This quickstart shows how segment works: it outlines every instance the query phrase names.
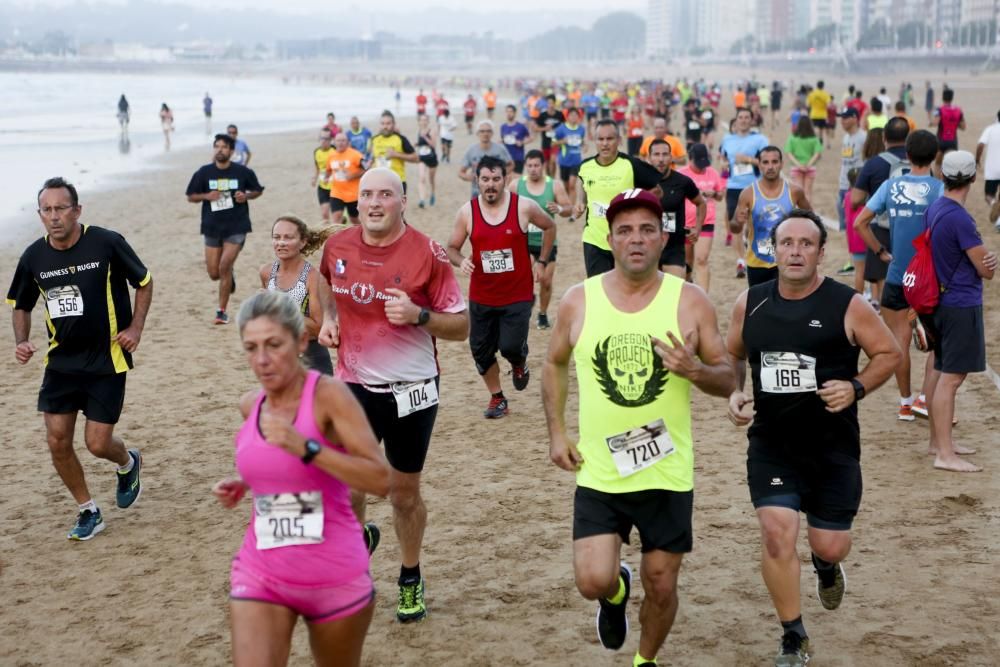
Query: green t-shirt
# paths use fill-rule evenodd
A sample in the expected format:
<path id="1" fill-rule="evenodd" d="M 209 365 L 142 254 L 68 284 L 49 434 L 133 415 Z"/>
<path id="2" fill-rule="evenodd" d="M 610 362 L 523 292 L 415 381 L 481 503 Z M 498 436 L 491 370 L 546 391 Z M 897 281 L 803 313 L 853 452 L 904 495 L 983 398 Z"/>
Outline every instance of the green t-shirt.
<path id="1" fill-rule="evenodd" d="M 787 139 L 785 146 L 785 152 L 795 157 L 796 160 L 804 166 L 811 160 L 814 155 L 823 151 L 823 145 L 817 137 L 800 137 L 793 135 Z"/>

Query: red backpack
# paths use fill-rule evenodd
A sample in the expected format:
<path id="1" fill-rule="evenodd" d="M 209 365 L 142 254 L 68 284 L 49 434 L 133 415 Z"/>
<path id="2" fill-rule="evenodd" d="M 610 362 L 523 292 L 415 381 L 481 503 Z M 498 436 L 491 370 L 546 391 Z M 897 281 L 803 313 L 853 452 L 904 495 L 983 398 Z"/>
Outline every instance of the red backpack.
<path id="1" fill-rule="evenodd" d="M 927 229 L 913 240 L 913 245 L 916 250 L 903 275 L 902 284 L 905 299 L 917 314 L 931 314 L 938 305 L 941 291 L 937 277 L 931 250 L 931 225 Z"/>

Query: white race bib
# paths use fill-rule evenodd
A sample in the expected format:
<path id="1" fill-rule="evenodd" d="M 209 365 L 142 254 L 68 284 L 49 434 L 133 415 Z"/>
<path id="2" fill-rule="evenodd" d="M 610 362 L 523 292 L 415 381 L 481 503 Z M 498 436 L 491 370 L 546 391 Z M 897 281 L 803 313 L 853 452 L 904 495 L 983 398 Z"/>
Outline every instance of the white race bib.
<path id="1" fill-rule="evenodd" d="M 507 248 L 491 251 L 481 251 L 481 261 L 484 272 L 490 274 L 497 273 L 510 272 L 514 272 L 514 263 L 512 249 Z"/>
<path id="2" fill-rule="evenodd" d="M 323 527 L 324 529 L 322 491 L 311 491 L 307 492 L 260 495 L 254 496 L 254 528 L 258 550 L 264 550 L 296 545 L 317 544 L 324 542 Z"/>
<path id="3" fill-rule="evenodd" d="M 592 202 L 591 204 L 593 215 L 596 217 L 606 217 L 607 210 L 608 204 L 597 202 Z"/>
<path id="4" fill-rule="evenodd" d="M 378 167 L 389 167 L 389 159 L 384 156 L 378 156 L 376 159 L 376 163 Z"/>
<path id="5" fill-rule="evenodd" d="M 582 137 L 577 134 L 571 134 L 566 137 L 566 141 L 567 145 L 573 147 L 579 147 L 582 143 Z"/>
<path id="6" fill-rule="evenodd" d="M 335 181 L 342 182 L 347 181 L 347 171 L 343 169 L 339 169 L 333 173 L 333 178 Z"/>
<path id="7" fill-rule="evenodd" d="M 713 115 L 712 111 L 707 110 L 702 112 L 701 117 L 707 121 L 712 119 Z"/>
<path id="8" fill-rule="evenodd" d="M 817 391 L 816 368 L 816 358 L 807 355 L 790 352 L 761 352 L 760 376 L 761 388 L 763 392 L 780 394 L 813 392 Z"/>
<path id="9" fill-rule="evenodd" d="M 507 145 L 515 145 L 517 142 L 517 134 L 504 134 L 503 137 L 503 143 Z"/>
<path id="10" fill-rule="evenodd" d="M 394 383 L 391 388 L 397 407 L 398 417 L 402 418 L 414 413 L 439 404 L 439 396 L 436 382 L 432 379 L 418 381 Z"/>
<path id="11" fill-rule="evenodd" d="M 620 477 L 624 478 L 651 466 L 673 452 L 675 448 L 662 418 L 644 426 L 605 438 L 606 442 L 619 473 Z"/>
<path id="12" fill-rule="evenodd" d="M 732 175 L 737 176 L 741 176 L 748 175 L 753 173 L 753 165 L 750 163 L 735 163 L 732 170 Z"/>
<path id="13" fill-rule="evenodd" d="M 427 156 L 431 155 L 432 151 L 432 147 L 425 145 L 420 145 L 417 150 L 419 156 Z"/>
<path id="14" fill-rule="evenodd" d="M 553 130 L 549 130 L 545 132 L 545 136 L 550 139 L 555 138 L 555 131 Z"/>
<path id="15" fill-rule="evenodd" d="M 215 212 L 231 209 L 234 207 L 234 202 L 232 194 L 229 190 L 221 193 L 219 199 L 210 202 L 210 211 Z"/>
<path id="16" fill-rule="evenodd" d="M 769 257 L 773 258 L 775 253 L 774 245 L 770 237 L 765 237 L 767 238 L 757 240 L 756 244 L 757 254 L 761 256 Z"/>
<path id="17" fill-rule="evenodd" d="M 701 129 L 701 125 L 698 121 L 694 120 L 690 120 L 688 123 L 688 129 L 693 130 L 697 130 Z"/>
<path id="18" fill-rule="evenodd" d="M 662 223 L 662 228 L 664 232 L 672 233 L 676 232 L 676 212 L 664 212 L 661 219 Z"/>
<path id="19" fill-rule="evenodd" d="M 46 293 L 46 304 L 50 319 L 66 317 L 81 316 L 85 310 L 81 292 L 78 286 L 71 285 L 50 288 Z"/>

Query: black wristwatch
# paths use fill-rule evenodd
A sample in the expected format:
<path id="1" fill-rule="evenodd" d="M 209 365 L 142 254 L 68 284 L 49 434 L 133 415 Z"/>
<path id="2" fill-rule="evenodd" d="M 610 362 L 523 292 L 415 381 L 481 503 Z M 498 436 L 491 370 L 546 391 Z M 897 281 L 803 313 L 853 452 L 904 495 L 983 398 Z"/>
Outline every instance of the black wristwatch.
<path id="1" fill-rule="evenodd" d="M 431 311 L 425 308 L 421 308 L 418 316 L 417 325 L 421 326 L 425 325 L 430 321 Z"/>
<path id="2" fill-rule="evenodd" d="M 305 446 L 305 453 L 301 459 L 304 464 L 309 464 L 320 452 L 322 448 L 322 445 L 316 441 L 311 439 L 306 441 Z"/>
<path id="3" fill-rule="evenodd" d="M 852 378 L 850 381 L 854 388 L 855 396 L 855 402 L 857 402 L 864 398 L 866 394 L 866 390 L 863 384 L 856 378 Z"/>

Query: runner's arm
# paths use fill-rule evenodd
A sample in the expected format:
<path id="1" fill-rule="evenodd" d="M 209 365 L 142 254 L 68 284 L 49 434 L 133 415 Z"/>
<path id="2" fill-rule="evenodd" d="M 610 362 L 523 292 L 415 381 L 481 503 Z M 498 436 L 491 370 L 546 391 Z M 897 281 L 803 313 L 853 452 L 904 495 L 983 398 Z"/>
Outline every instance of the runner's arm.
<path id="1" fill-rule="evenodd" d="M 701 288 L 687 283 L 682 289 L 678 320 L 683 341 L 668 331 L 665 340 L 653 338 L 657 352 L 670 372 L 686 378 L 702 391 L 712 396 L 729 397 L 734 389 L 734 376 L 718 326 L 717 318 L 713 307 Z"/>
<path id="2" fill-rule="evenodd" d="M 845 319 L 845 327 L 848 338 L 862 348 L 869 359 L 868 365 L 855 377 L 864 386 L 866 395 L 878 388 L 892 376 L 898 365 L 902 356 L 899 346 L 888 327 L 862 295 L 855 293 L 850 302 Z M 827 411 L 838 412 L 848 407 L 855 402 L 855 391 L 850 381 L 840 380 L 829 380 L 816 392 L 827 404 Z"/>
<path id="3" fill-rule="evenodd" d="M 745 315 L 748 293 L 745 289 L 735 302 L 731 316 L 731 321 L 728 329 L 726 346 L 730 362 L 734 372 L 735 382 L 735 391 L 740 392 L 744 390 L 746 379 L 746 353 L 744 345 L 742 328 Z"/>
<path id="4" fill-rule="evenodd" d="M 325 283 L 325 278 L 321 277 L 318 271 L 312 269 L 307 276 L 306 284 L 309 302 L 309 314 L 304 316 L 305 330 L 310 339 L 318 338 L 319 333 L 323 323 L 323 314 L 324 310 L 320 287 L 320 283 Z"/>
<path id="5" fill-rule="evenodd" d="M 563 217 L 570 217 L 574 211 L 564 184 L 561 180 L 556 180 L 554 187 L 554 196 L 555 202 L 559 209 L 554 214 Z"/>
<path id="6" fill-rule="evenodd" d="M 550 443 L 549 452 L 550 458 L 556 466 L 572 472 L 578 469 L 582 461 L 574 443 L 570 441 L 566 429 L 565 412 L 568 390 L 568 369 L 573 347 L 571 339 L 572 329 L 575 325 L 575 319 L 583 314 L 584 302 L 582 285 L 578 284 L 568 290 L 559 303 L 558 312 L 547 352 L 542 379 L 542 396 Z"/>
<path id="7" fill-rule="evenodd" d="M 690 234 L 693 239 L 697 239 L 699 237 L 704 226 L 707 213 L 707 203 L 703 195 L 699 193 L 696 197 L 690 200 L 696 207 L 696 217 L 695 224 Z"/>
<path id="8" fill-rule="evenodd" d="M 336 302 L 332 289 L 324 275 L 322 280 L 318 280 L 318 289 L 320 296 L 320 301 L 323 305 L 323 315 L 321 327 L 317 340 L 324 346 L 333 348 L 339 346 L 339 325 Z"/>
<path id="9" fill-rule="evenodd" d="M 981 161 L 982 155 L 985 148 L 985 144 L 980 141 L 977 145 L 975 155 L 975 162 L 978 170 Z"/>
<path id="10" fill-rule="evenodd" d="M 259 276 L 261 283 L 261 288 L 266 290 L 270 275 L 271 265 L 266 263 L 260 266 L 259 272 Z"/>
<path id="11" fill-rule="evenodd" d="M 752 186 L 742 189 L 739 196 L 734 217 L 729 223 L 730 231 L 734 234 L 741 234 L 749 218 L 749 211 L 751 207 L 751 202 L 753 194 L 752 190 Z"/>
<path id="12" fill-rule="evenodd" d="M 522 231 L 526 231 L 528 222 L 543 230 L 542 245 L 540 250 L 539 259 L 547 263 L 551 257 L 551 253 L 556 237 L 556 223 L 535 201 L 525 198 L 519 198 L 520 220 L 527 220 L 522 226 Z"/>
<path id="13" fill-rule="evenodd" d="M 462 255 L 461 250 L 466 240 L 471 235 L 471 203 L 467 202 L 458 211 L 453 229 L 446 252 L 452 265 L 458 267 L 467 275 L 471 275 L 476 267 L 473 259 Z"/>
<path id="14" fill-rule="evenodd" d="M 874 218 L 875 213 L 865 205 L 859 213 L 854 222 L 854 229 L 873 253 L 877 253 L 882 247 L 871 230 L 871 223 Z"/>

